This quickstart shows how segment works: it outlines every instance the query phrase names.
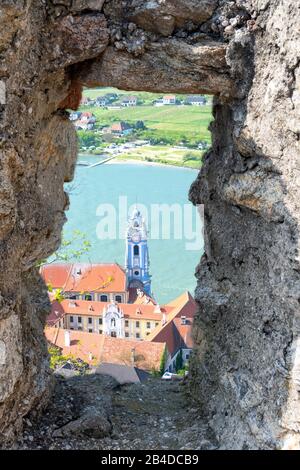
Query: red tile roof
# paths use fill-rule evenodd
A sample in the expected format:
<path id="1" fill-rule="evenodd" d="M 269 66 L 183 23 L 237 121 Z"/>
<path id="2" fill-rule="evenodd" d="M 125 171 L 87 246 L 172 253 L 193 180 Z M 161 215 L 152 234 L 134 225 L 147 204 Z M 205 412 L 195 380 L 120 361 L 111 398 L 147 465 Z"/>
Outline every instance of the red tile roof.
<path id="1" fill-rule="evenodd" d="M 156 305 L 156 301 L 150 296 L 142 292 L 142 294 L 140 297 L 137 293 L 137 288 L 130 287 L 128 288 L 129 296 L 129 300 L 128 298 L 129 303 L 140 304 L 149 304 Z"/>
<path id="2" fill-rule="evenodd" d="M 43 265 L 40 271 L 42 277 L 46 283 L 54 288 L 61 288 L 66 292 L 126 292 L 126 276 L 124 270 L 117 264 L 101 264 L 79 263 L 70 264 L 54 263 L 53 264 Z"/>
<path id="3" fill-rule="evenodd" d="M 117 303 L 117 304 L 123 312 L 125 318 L 140 320 L 146 320 L 161 321 L 163 314 L 169 315 L 173 311 L 173 307 L 167 306 L 160 307 L 150 304 L 144 305 Z M 104 308 L 108 306 L 110 302 L 105 302 L 81 300 L 75 300 L 65 299 L 59 304 L 60 310 L 64 312 L 62 316 L 65 314 L 72 314 L 85 316 L 101 316 Z M 55 318 L 55 311 L 57 311 L 57 302 L 53 302 L 51 315 L 48 317 L 52 319 Z M 47 321 L 49 325 L 51 324 Z"/>
<path id="4" fill-rule="evenodd" d="M 192 328 L 193 318 L 197 310 L 197 304 L 189 292 L 186 292 L 170 303 L 166 307 L 173 306 L 173 310 L 167 318 L 167 321 L 164 325 L 160 324 L 151 332 L 147 338 L 147 341 L 163 342 L 167 343 L 167 347 L 172 356 L 182 347 L 192 348 L 193 341 L 192 340 Z M 187 325 L 181 325 L 181 316 L 186 317 Z"/>
<path id="5" fill-rule="evenodd" d="M 151 371 L 152 369 L 159 370 L 161 360 L 165 347 L 165 343 L 159 342 L 153 342 L 128 340 L 119 338 L 113 338 L 106 335 L 101 354 L 101 362 L 108 362 L 116 364 L 133 365 L 141 369 Z M 133 348 L 134 350 L 134 365 L 132 360 Z"/>
<path id="6" fill-rule="evenodd" d="M 58 321 L 64 317 L 65 313 L 65 311 L 62 305 L 62 304 L 57 301 L 53 301 L 51 307 L 51 311 L 47 318 L 47 325 L 50 326 L 54 326 Z"/>
<path id="7" fill-rule="evenodd" d="M 114 338 L 104 335 L 72 330 L 68 330 L 70 335 L 70 346 L 65 346 L 65 334 L 66 330 L 58 328 L 45 327 L 45 334 L 48 342 L 60 348 L 63 355 L 69 355 L 75 358 L 79 358 L 92 365 L 96 365 L 103 362 L 116 364 L 133 365 L 141 369 L 150 371 L 153 369 L 159 370 L 161 359 L 166 346 L 163 342 L 156 343 L 156 342 L 137 341 L 118 338 Z M 132 361 L 133 349 L 134 351 L 134 365 Z"/>

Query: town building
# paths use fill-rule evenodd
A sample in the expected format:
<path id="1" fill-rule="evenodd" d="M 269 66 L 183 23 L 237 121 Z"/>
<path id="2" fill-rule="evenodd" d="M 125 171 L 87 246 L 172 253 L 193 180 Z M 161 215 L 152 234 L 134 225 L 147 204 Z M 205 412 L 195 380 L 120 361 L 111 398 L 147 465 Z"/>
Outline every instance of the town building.
<path id="1" fill-rule="evenodd" d="M 165 343 L 169 352 L 165 367 L 165 370 L 172 372 L 176 371 L 178 357 L 180 354 L 182 361 L 182 367 L 188 363 L 193 347 L 192 330 L 192 326 L 197 307 L 195 301 L 189 292 L 184 292 L 183 294 L 168 304 L 168 307 L 173 307 L 172 312 L 167 316 L 167 320 L 156 327 L 147 338 L 148 341 L 161 342 Z"/>
<path id="2" fill-rule="evenodd" d="M 45 265 L 41 268 L 41 274 L 48 287 L 49 295 L 52 302 L 52 307 L 47 320 L 46 335 L 49 342 L 59 347 L 62 351 L 86 361 L 91 365 L 102 362 L 124 364 L 124 354 L 128 355 L 128 350 L 139 350 L 143 356 L 145 351 L 149 354 L 154 351 L 159 352 L 161 361 L 164 354 L 164 370 L 173 371 L 187 363 L 193 346 L 191 332 L 193 320 L 196 310 L 196 304 L 192 296 L 187 292 L 162 307 L 152 298 L 149 254 L 146 223 L 140 211 L 136 207 L 129 218 L 126 233 L 125 269 L 117 264 L 96 264 L 82 263 L 64 264 L 56 263 Z M 144 370 L 157 369 L 157 364 L 145 358 L 146 363 L 133 364 Z M 133 362 L 128 359 L 127 364 L 132 366 Z M 79 347 L 79 340 L 83 345 Z"/>
<path id="3" fill-rule="evenodd" d="M 124 135 L 126 135 L 132 132 L 132 130 L 133 130 L 131 125 L 123 121 L 118 122 L 114 123 L 113 123 L 110 128 L 110 132 L 113 134 Z"/>
<path id="4" fill-rule="evenodd" d="M 50 295 L 54 298 L 57 291 L 61 292 L 64 298 L 74 300 L 84 300 L 106 302 L 114 302 L 127 303 L 129 294 L 127 288 L 126 274 L 123 268 L 119 265 L 115 263 L 111 264 L 74 263 L 70 264 L 62 263 L 54 263 L 42 266 L 40 272 L 48 288 Z"/>
<path id="5" fill-rule="evenodd" d="M 147 237 L 147 229 L 145 221 L 140 211 L 136 208 L 133 212 L 128 222 L 126 237 L 126 246 L 125 265 L 128 287 L 128 289 L 140 289 L 150 296 L 151 294 L 151 276 L 149 271 L 150 265 Z"/>
<path id="6" fill-rule="evenodd" d="M 64 356 L 69 356 L 80 359 L 87 363 L 93 368 L 103 363 L 117 364 L 121 364 L 129 366 L 134 366 L 146 371 L 159 371 L 164 356 L 168 356 L 166 349 L 166 344 L 161 342 L 155 342 L 128 340 L 102 335 L 80 331 L 71 331 L 61 328 L 55 328 L 47 326 L 45 329 L 45 335 L 49 344 L 58 348 Z"/>
<path id="7" fill-rule="evenodd" d="M 48 326 L 55 326 L 73 330 L 83 331 L 93 333 L 104 334 L 115 337 L 140 340 L 145 340 L 156 327 L 166 321 L 168 314 L 173 311 L 173 307 L 168 305 L 164 306 L 154 305 L 150 302 L 147 304 L 133 304 L 112 302 L 110 303 L 94 301 L 76 300 L 66 299 L 60 302 L 53 301 L 50 315 L 47 320 Z"/>
<path id="8" fill-rule="evenodd" d="M 121 100 L 121 105 L 125 107 L 136 106 L 137 104 L 137 97 L 135 96 L 127 96 Z"/>
<path id="9" fill-rule="evenodd" d="M 207 104 L 207 100 L 204 96 L 200 95 L 191 95 L 190 97 L 189 95 L 185 101 L 186 104 L 199 106 L 203 106 Z"/>
<path id="10" fill-rule="evenodd" d="M 166 105 L 175 105 L 176 103 L 176 96 L 174 95 L 164 95 L 162 99 L 163 100 L 163 104 Z"/>

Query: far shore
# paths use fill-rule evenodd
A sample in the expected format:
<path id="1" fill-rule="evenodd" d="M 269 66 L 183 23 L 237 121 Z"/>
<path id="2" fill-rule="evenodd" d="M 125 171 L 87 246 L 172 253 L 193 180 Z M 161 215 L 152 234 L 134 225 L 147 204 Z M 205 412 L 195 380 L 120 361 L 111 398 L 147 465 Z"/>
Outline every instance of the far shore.
<path id="1" fill-rule="evenodd" d="M 147 161 L 139 159 L 129 159 L 131 158 L 121 159 L 117 157 L 119 156 L 114 156 L 116 157 L 113 157 L 109 160 L 103 163 L 103 164 L 107 165 L 128 164 L 135 164 L 147 166 L 156 166 L 182 168 L 186 169 L 199 171 L 201 167 L 197 168 L 193 168 L 188 166 L 182 165 L 174 165 L 171 163 L 163 163 L 156 161 Z M 96 159 L 100 157 L 100 155 L 93 154 L 89 154 L 87 155 L 92 156 Z M 77 156 L 81 156 L 83 157 L 88 154 L 81 153 Z"/>
<path id="2" fill-rule="evenodd" d="M 198 169 L 189 167 L 187 166 L 179 165 L 175 165 L 164 163 L 152 161 L 145 161 L 137 159 L 118 159 L 117 157 L 112 159 L 105 163 L 105 165 L 126 164 L 135 164 L 149 166 L 157 166 L 181 168 L 198 171 Z"/>

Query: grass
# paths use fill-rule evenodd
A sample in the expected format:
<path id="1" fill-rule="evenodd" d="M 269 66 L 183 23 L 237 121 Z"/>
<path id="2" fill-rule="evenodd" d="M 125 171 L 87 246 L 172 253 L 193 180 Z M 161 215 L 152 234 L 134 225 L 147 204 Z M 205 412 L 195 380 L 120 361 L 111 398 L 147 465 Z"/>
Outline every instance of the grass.
<path id="1" fill-rule="evenodd" d="M 134 94 L 144 104 L 134 107 L 128 107 L 117 109 L 112 109 L 89 106 L 82 106 L 80 110 L 92 112 L 96 118 L 96 128 L 101 128 L 109 126 L 114 122 L 123 121 L 134 124 L 138 121 L 143 121 L 147 129 L 135 132 L 135 138 L 132 134 L 125 138 L 128 142 L 137 138 L 149 140 L 153 145 L 148 147 L 130 149 L 126 153 L 117 156 L 117 160 L 135 160 L 162 163 L 193 168 L 200 168 L 202 161 L 203 150 L 196 150 L 199 141 L 205 141 L 211 145 L 211 136 L 208 127 L 213 118 L 212 116 L 211 97 L 206 106 L 185 106 L 181 105 L 156 107 L 152 105 L 153 101 L 163 96 L 163 94 L 140 92 L 129 92 L 107 87 L 106 88 L 84 89 L 83 95 L 92 99 L 110 93 L 116 93 L 120 95 Z M 190 150 L 173 149 L 181 142 L 194 149 Z M 101 142 L 101 134 L 91 133 Z M 184 99 L 184 95 L 175 95 L 179 99 Z M 93 145 L 100 146 L 99 142 Z M 81 136 L 83 141 L 85 136 Z M 164 145 L 160 145 L 163 141 Z"/>
<path id="2" fill-rule="evenodd" d="M 148 132 L 155 131 L 155 135 L 173 139 L 204 140 L 210 143 L 211 139 L 210 133 L 208 130 L 208 126 L 212 119 L 211 107 L 208 105 L 203 107 L 193 106 L 166 106 L 162 107 L 146 106 L 140 106 L 118 109 L 109 109 L 85 106 L 81 108 L 90 111 L 95 115 L 98 125 L 102 127 L 109 125 L 114 122 L 123 120 L 130 123 L 134 123 L 139 120 L 142 120 L 147 128 Z"/>
<path id="3" fill-rule="evenodd" d="M 125 153 L 116 157 L 116 160 L 137 160 L 147 162 L 161 163 L 176 166 L 183 166 L 191 168 L 200 169 L 202 162 L 202 158 L 203 152 L 199 150 L 195 150 L 191 151 L 184 149 L 174 149 L 173 147 L 165 146 L 150 146 L 146 147 L 130 149 Z"/>

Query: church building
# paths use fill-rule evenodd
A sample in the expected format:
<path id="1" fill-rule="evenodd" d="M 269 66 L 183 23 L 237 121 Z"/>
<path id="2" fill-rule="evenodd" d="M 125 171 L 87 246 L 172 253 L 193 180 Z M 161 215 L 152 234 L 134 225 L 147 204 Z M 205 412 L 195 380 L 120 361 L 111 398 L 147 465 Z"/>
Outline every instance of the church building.
<path id="1" fill-rule="evenodd" d="M 139 210 L 135 208 L 129 220 L 126 235 L 126 245 L 125 268 L 128 289 L 130 299 L 130 292 L 133 291 L 137 292 L 138 289 L 145 292 L 147 295 L 151 296 L 151 276 L 149 272 L 149 267 L 150 265 L 147 238 L 147 229 L 145 221 Z"/>

